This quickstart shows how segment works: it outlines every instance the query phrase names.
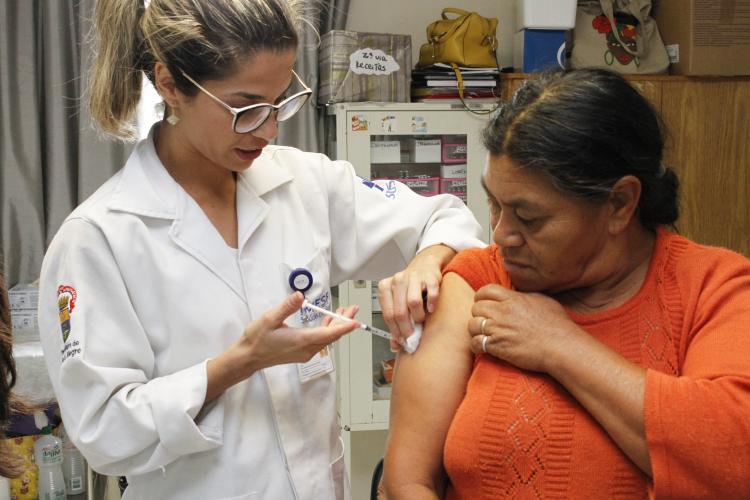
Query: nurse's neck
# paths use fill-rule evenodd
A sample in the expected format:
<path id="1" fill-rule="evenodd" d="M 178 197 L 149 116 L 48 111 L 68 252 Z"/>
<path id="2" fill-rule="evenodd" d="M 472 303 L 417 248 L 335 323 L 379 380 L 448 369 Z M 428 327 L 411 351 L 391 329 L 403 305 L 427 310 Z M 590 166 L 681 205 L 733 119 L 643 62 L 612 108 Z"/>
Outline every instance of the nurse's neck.
<path id="1" fill-rule="evenodd" d="M 211 162 L 201 154 L 172 126 L 162 123 L 155 132 L 154 138 L 157 155 L 169 174 L 200 207 L 227 245 L 233 248 L 238 247 L 238 222 L 236 210 L 236 173 Z"/>
<path id="2" fill-rule="evenodd" d="M 223 166 L 213 163 L 195 148 L 178 129 L 180 125 L 174 126 L 162 122 L 155 132 L 154 138 L 157 155 L 171 177 L 205 210 L 204 204 L 215 206 L 235 206 L 236 188 L 236 174 Z"/>

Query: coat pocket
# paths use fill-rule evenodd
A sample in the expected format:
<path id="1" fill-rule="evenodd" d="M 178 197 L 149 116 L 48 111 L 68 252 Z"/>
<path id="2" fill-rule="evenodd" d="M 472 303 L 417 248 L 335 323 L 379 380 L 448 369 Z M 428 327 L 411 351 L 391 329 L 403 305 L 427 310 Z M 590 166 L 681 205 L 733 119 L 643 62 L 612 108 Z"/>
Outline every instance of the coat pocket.
<path id="1" fill-rule="evenodd" d="M 350 485 L 346 471 L 345 457 L 343 440 L 339 438 L 341 446 L 341 455 L 330 464 L 330 473 L 336 500 L 349 500 L 351 497 Z"/>

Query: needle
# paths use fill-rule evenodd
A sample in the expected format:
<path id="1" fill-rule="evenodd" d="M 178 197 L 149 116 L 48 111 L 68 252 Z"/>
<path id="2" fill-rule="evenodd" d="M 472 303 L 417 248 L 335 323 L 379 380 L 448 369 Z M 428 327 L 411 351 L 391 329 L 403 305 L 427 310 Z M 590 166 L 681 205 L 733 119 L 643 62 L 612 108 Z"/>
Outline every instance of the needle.
<path id="1" fill-rule="evenodd" d="M 350 318 L 344 316 L 320 307 L 314 305 L 305 300 L 303 301 L 303 307 L 307 307 L 315 311 L 339 320 L 353 322 L 357 323 L 359 328 L 386 339 L 391 340 L 392 337 L 390 333 L 383 330 L 357 321 L 357 320 Z"/>

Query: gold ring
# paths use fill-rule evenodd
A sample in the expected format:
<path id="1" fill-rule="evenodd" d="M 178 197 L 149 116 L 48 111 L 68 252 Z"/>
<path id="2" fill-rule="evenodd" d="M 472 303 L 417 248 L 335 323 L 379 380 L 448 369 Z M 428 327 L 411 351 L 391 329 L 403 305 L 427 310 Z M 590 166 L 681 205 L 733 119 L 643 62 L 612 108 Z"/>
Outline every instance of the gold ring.
<path id="1" fill-rule="evenodd" d="M 485 326 L 488 319 L 489 318 L 483 318 L 480 325 L 480 332 L 482 335 L 486 335 L 485 332 Z"/>
<path id="2" fill-rule="evenodd" d="M 487 353 L 486 346 L 486 344 L 488 337 L 487 335 L 484 335 L 482 339 L 482 351 L 485 353 Z"/>

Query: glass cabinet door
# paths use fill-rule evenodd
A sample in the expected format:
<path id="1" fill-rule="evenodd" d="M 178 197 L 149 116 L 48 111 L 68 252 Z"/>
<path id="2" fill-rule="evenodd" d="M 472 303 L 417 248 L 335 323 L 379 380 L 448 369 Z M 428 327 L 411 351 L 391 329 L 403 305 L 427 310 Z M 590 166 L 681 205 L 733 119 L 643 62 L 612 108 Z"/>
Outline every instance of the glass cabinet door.
<path id="1" fill-rule="evenodd" d="M 488 115 L 477 115 L 447 105 L 403 104 L 343 104 L 331 107 L 336 120 L 335 155 L 328 151 L 337 159 L 350 161 L 359 176 L 365 179 L 381 180 L 387 194 L 388 180 L 398 180 L 425 197 L 449 192 L 461 199 L 471 209 L 483 228 L 486 241 L 489 237 L 489 219 L 485 196 L 480 181 L 487 154 L 481 146 L 480 134 L 488 119 Z M 388 340 L 357 330 L 337 343 L 341 418 L 347 430 L 368 430 L 387 429 L 393 362 L 396 355 L 390 351 Z M 358 304 L 360 308 L 357 319 L 387 331 L 377 301 L 377 282 L 352 281 L 338 287 L 340 304 Z"/>

